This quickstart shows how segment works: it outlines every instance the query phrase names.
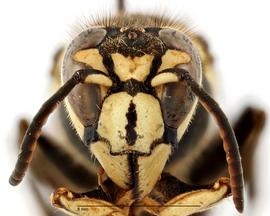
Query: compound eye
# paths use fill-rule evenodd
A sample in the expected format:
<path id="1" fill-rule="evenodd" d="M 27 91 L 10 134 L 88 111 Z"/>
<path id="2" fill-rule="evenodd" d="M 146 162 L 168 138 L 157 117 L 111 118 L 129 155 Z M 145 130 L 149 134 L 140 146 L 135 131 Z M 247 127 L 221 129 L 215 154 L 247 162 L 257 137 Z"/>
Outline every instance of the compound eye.
<path id="1" fill-rule="evenodd" d="M 103 64 L 103 60 L 98 51 L 98 47 L 105 37 L 107 33 L 105 29 L 99 28 L 92 28 L 80 33 L 70 44 L 65 53 L 63 62 L 61 76 L 62 74 L 62 83 L 64 83 L 78 70 L 88 68 L 93 68 L 105 73 L 103 74 L 95 74 L 88 77 L 86 84 L 79 84 L 70 93 L 65 101 L 68 112 L 71 118 L 71 120 L 74 126 L 81 138 L 84 136 L 84 128 L 93 126 L 98 121 L 98 117 L 102 101 L 102 99 L 106 86 L 110 86 L 111 82 L 107 75 L 107 71 Z"/>
<path id="2" fill-rule="evenodd" d="M 163 112 L 163 117 L 165 122 L 167 126 L 177 129 L 180 125 L 186 118 L 191 111 L 195 102 L 195 97 L 194 95 L 188 87 L 184 84 L 180 82 L 180 83 L 174 82 L 176 83 L 169 83 L 165 84 L 163 88 L 163 92 L 161 98 L 161 105 Z"/>
<path id="3" fill-rule="evenodd" d="M 201 83 L 202 77 L 202 69 L 200 57 L 198 52 L 196 48 L 193 44 L 191 39 L 188 36 L 181 32 L 172 29 L 168 29 L 164 28 L 159 31 L 159 38 L 161 39 L 168 49 L 164 56 L 164 57 L 168 56 L 167 60 L 168 59 L 173 59 L 173 62 L 170 60 L 172 63 L 164 65 L 164 63 L 161 64 L 159 71 L 173 67 L 178 66 L 179 66 L 185 69 L 190 72 L 191 75 L 196 82 Z"/>
<path id="4" fill-rule="evenodd" d="M 156 76 L 151 80 L 151 85 L 159 90 L 159 95 L 163 112 L 163 117 L 165 122 L 167 126 L 177 129 L 181 126 L 182 123 L 185 123 L 190 120 L 190 113 L 193 113 L 197 102 L 196 98 L 189 88 L 183 83 L 178 81 L 178 77 L 174 73 L 166 72 L 162 73 L 163 70 L 176 67 L 184 69 L 189 72 L 194 79 L 200 84 L 202 75 L 202 69 L 199 55 L 191 40 L 184 34 L 175 30 L 171 29 L 163 29 L 159 31 L 159 38 L 163 41 L 167 48 L 167 50 L 163 56 L 161 65 Z"/>

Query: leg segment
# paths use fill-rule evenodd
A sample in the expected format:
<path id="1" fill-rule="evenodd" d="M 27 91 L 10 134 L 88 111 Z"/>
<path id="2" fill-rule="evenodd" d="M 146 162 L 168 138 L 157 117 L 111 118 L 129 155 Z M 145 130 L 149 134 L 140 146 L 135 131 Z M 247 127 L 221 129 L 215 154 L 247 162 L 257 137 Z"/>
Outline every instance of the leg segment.
<path id="1" fill-rule="evenodd" d="M 90 157 L 86 157 L 80 153 L 79 149 L 74 149 L 74 150 L 62 147 L 65 146 L 60 144 L 53 139 L 43 134 L 37 139 L 37 151 L 33 159 L 31 170 L 32 172 L 39 181 L 45 181 L 55 188 L 60 186 L 65 185 L 73 190 L 78 191 L 86 191 L 93 187 L 97 185 L 96 173 L 91 162 Z M 22 137 L 24 135 L 28 125 L 27 121 L 21 119 L 20 124 L 20 133 L 19 137 Z M 81 143 L 77 143 L 82 145 L 81 146 L 87 148 Z"/>
<path id="2" fill-rule="evenodd" d="M 234 124 L 234 128 L 236 139 L 237 139 L 242 157 L 242 161 L 244 172 L 244 176 L 247 183 L 252 183 L 253 175 L 252 165 L 253 163 L 253 154 L 259 137 L 263 129 L 265 122 L 265 113 L 261 110 L 251 107 L 247 107 L 241 115 L 238 121 Z M 192 183 L 197 184 L 208 182 L 214 180 L 218 176 L 222 175 L 226 168 L 226 156 L 223 149 L 222 145 L 222 141 L 217 134 L 209 142 L 206 147 L 201 153 L 199 158 L 194 159 L 194 161 L 200 161 L 191 165 L 190 174 L 190 179 Z M 253 193 L 252 184 L 250 192 Z M 205 173 L 205 175 L 200 175 L 200 173 Z"/>

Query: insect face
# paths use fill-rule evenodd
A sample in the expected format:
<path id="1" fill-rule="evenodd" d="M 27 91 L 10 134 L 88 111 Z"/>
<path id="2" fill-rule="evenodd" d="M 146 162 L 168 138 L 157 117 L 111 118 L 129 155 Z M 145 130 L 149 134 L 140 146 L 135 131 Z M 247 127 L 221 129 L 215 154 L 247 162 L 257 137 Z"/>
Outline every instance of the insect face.
<path id="1" fill-rule="evenodd" d="M 190 40 L 183 34 L 174 30 L 163 28 L 93 28 L 79 34 L 71 43 L 65 54 L 62 73 L 63 84 L 73 75 L 74 71 L 89 68 L 94 69 L 98 72 L 92 74 L 87 77 L 87 83 L 76 86 L 66 99 L 66 106 L 72 122 L 81 138 L 98 160 L 110 178 L 120 187 L 126 189 L 133 188 L 135 199 L 143 197 L 152 190 L 162 171 L 174 145 L 178 143 L 186 129 L 194 112 L 197 102 L 196 98 L 187 86 L 180 82 L 174 74 L 169 72 L 163 73 L 164 69 L 175 68 L 188 70 L 196 82 L 201 83 L 202 76 L 200 60 Z"/>
<path id="2" fill-rule="evenodd" d="M 91 191 L 86 201 L 86 194 L 74 194 L 68 190 L 61 188 L 52 195 L 52 204 L 60 208 L 67 209 L 72 212 L 79 211 L 77 207 L 84 203 L 94 205 L 103 205 L 100 211 L 106 210 L 122 212 L 120 215 L 131 215 L 133 205 L 143 203 L 146 208 L 157 215 L 173 215 L 176 209 L 170 204 L 189 204 L 190 198 L 194 203 L 199 200 L 202 204 L 199 209 L 193 208 L 176 210 L 181 215 L 189 215 L 205 209 L 232 193 L 235 205 L 239 212 L 243 212 L 243 173 L 237 141 L 233 131 L 225 115 L 215 100 L 203 90 L 202 80 L 207 79 L 202 72 L 202 68 L 200 58 L 192 42 L 182 30 L 163 23 L 161 18 L 153 16 L 135 15 L 123 16 L 120 8 L 119 16 L 107 21 L 109 25 L 98 24 L 82 32 L 70 43 L 63 56 L 61 73 L 62 85 L 57 92 L 46 101 L 36 115 L 25 133 L 16 165 L 10 178 L 10 184 L 16 185 L 21 182 L 31 160 L 43 126 L 50 115 L 61 101 L 65 100 L 66 109 L 71 121 L 79 136 L 104 169 L 108 177 L 107 181 L 100 181 L 100 187 Z M 228 165 L 230 179 L 222 178 L 209 187 L 204 186 L 192 187 L 188 186 L 172 176 L 162 173 L 166 162 L 184 134 L 195 112 L 198 101 L 214 118 L 219 127 Z M 163 195 L 164 200 L 156 200 L 151 192 Z M 115 190 L 117 194 L 102 187 L 106 185 Z M 90 207 L 90 216 L 96 210 Z M 158 209 L 151 202 L 158 204 Z M 168 206 L 162 208 L 165 202 Z M 182 187 L 186 187 L 183 193 Z"/>

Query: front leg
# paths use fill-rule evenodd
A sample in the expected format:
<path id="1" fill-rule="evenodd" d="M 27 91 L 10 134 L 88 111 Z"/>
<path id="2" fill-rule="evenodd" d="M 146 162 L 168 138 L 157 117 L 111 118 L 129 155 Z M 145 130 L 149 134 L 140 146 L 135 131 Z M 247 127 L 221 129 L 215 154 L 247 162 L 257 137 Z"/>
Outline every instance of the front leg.
<path id="1" fill-rule="evenodd" d="M 254 177 L 253 174 L 253 166 L 254 162 L 253 157 L 255 150 L 258 144 L 258 140 L 263 130 L 265 123 L 265 119 L 266 117 L 264 111 L 251 107 L 244 109 L 239 118 L 233 126 L 235 133 L 239 146 L 242 157 L 242 162 L 244 171 L 244 175 L 245 181 L 249 184 L 250 190 L 250 196 L 254 195 L 255 191 L 252 185 Z M 226 174 L 226 159 L 225 154 L 222 147 L 222 142 L 218 135 L 215 135 L 209 142 L 204 150 L 200 154 L 200 158 L 194 159 L 194 163 L 190 170 L 190 179 L 192 183 L 198 184 L 207 182 L 211 181 L 215 179 L 219 176 Z M 198 173 L 207 173 L 204 175 L 198 175 Z M 200 160 L 200 163 L 196 162 Z"/>

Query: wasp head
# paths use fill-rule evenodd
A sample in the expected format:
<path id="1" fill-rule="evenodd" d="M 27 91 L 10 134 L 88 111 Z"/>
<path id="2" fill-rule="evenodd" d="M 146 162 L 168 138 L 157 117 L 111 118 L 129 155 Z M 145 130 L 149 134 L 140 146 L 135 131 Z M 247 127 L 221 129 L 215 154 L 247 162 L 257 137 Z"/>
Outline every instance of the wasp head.
<path id="1" fill-rule="evenodd" d="M 183 33 L 174 29 L 154 27 L 119 27 L 108 27 L 90 28 L 79 34 L 71 43 L 67 49 L 63 60 L 62 77 L 63 83 L 67 81 L 76 70 L 89 68 L 97 69 L 98 73 L 89 75 L 87 83 L 76 86 L 69 95 L 65 102 L 71 120 L 80 137 L 93 153 L 105 170 L 108 176 L 119 186 L 126 189 L 132 188 L 134 196 L 142 197 L 151 191 L 164 167 L 174 145 L 178 143 L 188 126 L 196 107 L 197 99 L 186 85 L 177 81 L 172 73 L 161 73 L 166 69 L 178 67 L 187 70 L 199 84 L 202 76 L 200 58 L 190 39 Z"/>

